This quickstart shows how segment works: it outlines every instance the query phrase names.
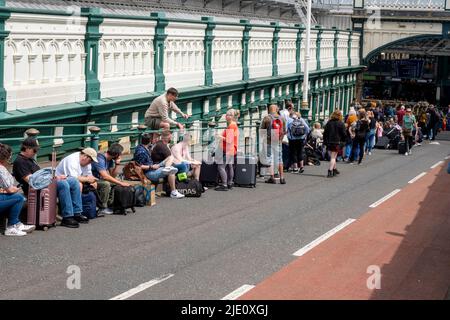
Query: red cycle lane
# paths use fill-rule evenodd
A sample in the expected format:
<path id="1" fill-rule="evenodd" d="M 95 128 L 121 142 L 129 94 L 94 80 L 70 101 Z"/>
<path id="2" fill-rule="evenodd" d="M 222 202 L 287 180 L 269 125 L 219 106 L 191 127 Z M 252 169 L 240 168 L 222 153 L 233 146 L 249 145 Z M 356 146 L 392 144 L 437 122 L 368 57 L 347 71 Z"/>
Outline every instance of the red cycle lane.
<path id="1" fill-rule="evenodd" d="M 262 300 L 333 299 L 447 299 L 450 285 L 450 176 L 446 171 L 446 163 L 431 170 L 415 182 L 406 186 L 396 195 L 370 210 L 359 219 L 320 244 L 259 284 L 239 299 L 245 300 Z"/>

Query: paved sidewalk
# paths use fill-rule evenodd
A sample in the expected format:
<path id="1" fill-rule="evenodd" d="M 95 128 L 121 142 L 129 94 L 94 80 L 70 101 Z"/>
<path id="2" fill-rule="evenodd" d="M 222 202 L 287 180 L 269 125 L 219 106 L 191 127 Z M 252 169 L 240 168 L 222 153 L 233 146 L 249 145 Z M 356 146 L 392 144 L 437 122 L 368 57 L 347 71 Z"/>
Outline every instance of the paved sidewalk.
<path id="1" fill-rule="evenodd" d="M 450 284 L 450 201 L 449 193 L 450 175 L 446 173 L 447 160 L 410 185 L 409 184 L 393 197 L 371 210 L 359 219 L 262 282 L 240 298 L 244 300 L 263 299 L 389 299 L 448 299 Z M 381 289 L 368 289 L 367 282 L 372 273 L 367 272 L 369 266 L 379 266 L 381 273 Z M 386 186 L 386 195 L 392 191 Z"/>

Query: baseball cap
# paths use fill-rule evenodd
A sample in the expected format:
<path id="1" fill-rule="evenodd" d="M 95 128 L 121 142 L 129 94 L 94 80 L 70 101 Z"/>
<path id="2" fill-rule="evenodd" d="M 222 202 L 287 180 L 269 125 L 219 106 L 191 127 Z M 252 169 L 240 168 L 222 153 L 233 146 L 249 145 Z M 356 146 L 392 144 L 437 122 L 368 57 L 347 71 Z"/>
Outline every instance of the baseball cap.
<path id="1" fill-rule="evenodd" d="M 92 148 L 86 148 L 82 150 L 82 153 L 90 157 L 94 162 L 98 163 L 97 154 L 97 152 Z"/>

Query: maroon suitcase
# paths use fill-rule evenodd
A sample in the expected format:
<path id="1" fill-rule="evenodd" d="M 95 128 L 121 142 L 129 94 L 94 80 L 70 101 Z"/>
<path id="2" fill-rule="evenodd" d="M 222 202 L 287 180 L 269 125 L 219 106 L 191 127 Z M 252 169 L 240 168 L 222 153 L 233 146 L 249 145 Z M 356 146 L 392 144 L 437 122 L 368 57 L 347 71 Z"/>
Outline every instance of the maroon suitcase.
<path id="1" fill-rule="evenodd" d="M 57 191 L 57 182 L 54 176 L 52 183 L 48 187 L 41 190 L 36 190 L 30 187 L 29 189 L 28 198 L 27 224 L 36 226 L 36 228 L 41 228 L 46 231 L 50 226 L 56 226 Z M 53 176 L 55 171 L 56 157 L 56 153 L 52 152 L 52 162 Z"/>

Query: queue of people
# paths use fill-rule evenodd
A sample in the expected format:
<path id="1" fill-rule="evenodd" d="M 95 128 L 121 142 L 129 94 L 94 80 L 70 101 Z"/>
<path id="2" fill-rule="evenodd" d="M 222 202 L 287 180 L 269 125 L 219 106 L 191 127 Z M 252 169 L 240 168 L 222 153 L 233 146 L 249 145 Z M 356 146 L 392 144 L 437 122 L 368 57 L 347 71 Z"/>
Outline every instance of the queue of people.
<path id="1" fill-rule="evenodd" d="M 339 109 L 331 114 L 323 129 L 320 123 L 314 123 L 312 129 L 300 113 L 295 112 L 292 102 L 286 102 L 286 108 L 282 110 L 275 104 L 269 105 L 267 114 L 262 120 L 260 128 L 262 148 L 259 158 L 261 164 L 268 168 L 265 183 L 276 184 L 279 177 L 279 184 L 286 184 L 285 171 L 302 174 L 309 162 L 306 147 L 311 148 L 310 141 L 314 141 L 314 148 L 320 145 L 327 148 L 323 156 L 328 158 L 329 164 L 327 177 L 331 178 L 340 174 L 336 164 L 340 158 L 351 164 L 357 160 L 361 165 L 365 154 L 370 156 L 375 144 L 387 129 L 395 129 L 399 131 L 406 147 L 405 155 L 410 155 L 413 143 L 420 143 L 417 136 L 423 136 L 422 131 L 425 126 L 427 135 L 431 140 L 435 139 L 437 133 L 436 124 L 439 118 L 438 113 L 433 106 L 429 106 L 427 115 L 420 114 L 417 120 L 410 107 L 400 106 L 394 116 L 392 106 L 372 105 L 368 106 L 367 111 L 355 100 L 346 118 Z M 181 199 L 185 197 L 176 187 L 182 176 L 199 182 L 203 163 L 192 158 L 190 149 L 191 135 L 183 132 L 184 126 L 169 118 L 168 112 L 172 110 L 179 113 L 186 120 L 189 116 L 181 112 L 175 104 L 178 94 L 177 89 L 170 88 L 167 92 L 154 100 L 147 111 L 145 120 L 151 129 L 163 129 L 159 134 L 145 133 L 141 136 L 141 142 L 135 149 L 132 159 L 137 167 L 144 173 L 145 179 L 154 184 L 163 183 L 168 185 L 169 197 L 173 199 Z M 131 187 L 130 182 L 120 179 L 123 150 L 123 145 L 114 142 L 105 152 L 99 153 L 90 147 L 73 153 L 61 160 L 55 169 L 54 173 L 62 227 L 77 228 L 89 222 L 89 218 L 84 213 L 84 190 L 94 190 L 96 195 L 97 217 L 113 214 L 114 194 L 114 186 Z M 0 213 L 7 213 L 8 219 L 5 236 L 23 236 L 33 231 L 36 226 L 23 224 L 19 218 L 30 189 L 30 179 L 41 169 L 35 159 L 40 148 L 36 138 L 27 138 L 22 141 L 20 152 L 12 164 L 12 175 L 7 168 L 12 158 L 12 150 L 8 145 L 0 144 Z M 239 144 L 238 110 L 230 109 L 225 113 L 226 128 L 215 136 L 216 142 L 215 158 L 219 180 L 216 191 L 227 191 L 233 189 Z M 173 137 L 169 125 L 176 125 L 180 130 L 180 141 L 171 146 Z M 426 117 L 426 126 L 422 123 Z"/>

